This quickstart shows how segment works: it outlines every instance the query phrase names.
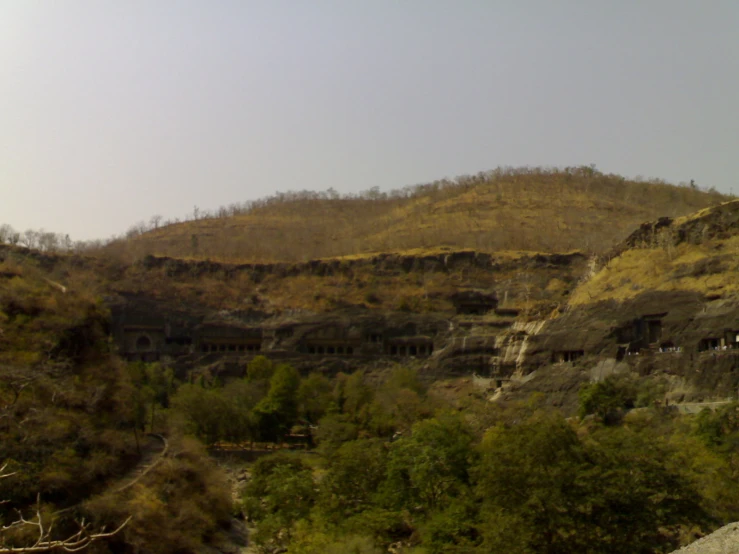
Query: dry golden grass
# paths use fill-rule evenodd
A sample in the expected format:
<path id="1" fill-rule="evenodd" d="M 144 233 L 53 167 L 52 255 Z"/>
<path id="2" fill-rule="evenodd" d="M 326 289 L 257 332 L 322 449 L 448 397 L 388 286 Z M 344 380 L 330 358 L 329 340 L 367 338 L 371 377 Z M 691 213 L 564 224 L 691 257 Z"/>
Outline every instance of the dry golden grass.
<path id="1" fill-rule="evenodd" d="M 639 182 L 581 167 L 558 170 L 534 168 L 498 171 L 420 186 L 404 193 L 350 198 L 324 197 L 304 193 L 268 199 L 245 210 L 224 211 L 221 216 L 169 225 L 111 245 L 109 249 L 131 252 L 138 256 L 149 253 L 179 257 L 246 262 L 306 261 L 310 259 L 370 255 L 377 252 L 396 252 L 420 249 L 433 251 L 444 246 L 458 250 L 467 248 L 479 251 L 519 250 L 547 252 L 577 250 L 603 252 L 624 238 L 640 223 L 663 216 L 677 217 L 726 200 L 724 195 L 658 182 Z"/>
<path id="2" fill-rule="evenodd" d="M 686 223 L 706 216 L 711 213 L 712 209 L 716 206 L 709 206 L 690 214 L 676 218 L 673 223 L 673 226 L 678 227 Z M 739 200 L 732 200 L 734 199 L 718 204 L 718 206 L 729 206 L 733 204 L 739 204 Z"/>
<path id="3" fill-rule="evenodd" d="M 216 309 L 265 311 L 271 313 L 288 313 L 295 310 L 323 313 L 345 308 L 362 306 L 381 311 L 401 310 L 417 313 L 454 311 L 450 297 L 460 289 L 498 290 L 503 306 L 525 310 L 564 302 L 581 268 L 577 263 L 572 267 L 540 267 L 529 271 L 531 252 L 504 252 L 495 254 L 496 270 L 463 264 L 438 271 L 400 265 L 397 260 L 379 266 L 367 255 L 354 256 L 339 268 L 333 264 L 325 268 L 335 270 L 335 274 L 314 274 L 310 267 L 285 267 L 266 272 L 245 266 L 211 264 L 206 271 L 189 271 L 188 266 L 178 262 L 176 273 L 169 272 L 166 260 L 160 267 L 149 267 L 145 264 L 134 264 L 127 267 L 123 275 L 110 282 L 111 292 L 141 294 L 168 302 L 182 303 Z M 445 249 L 415 249 L 398 253 L 410 257 L 453 253 Z M 196 263 L 189 268 L 197 269 Z"/>
<path id="4" fill-rule="evenodd" d="M 690 291 L 732 297 L 739 295 L 739 236 L 733 236 L 727 239 L 713 239 L 698 245 L 682 243 L 674 247 L 666 247 L 628 250 L 612 260 L 589 280 L 577 288 L 570 299 L 570 304 L 576 305 L 611 299 L 621 301 L 633 298 L 646 291 Z"/>

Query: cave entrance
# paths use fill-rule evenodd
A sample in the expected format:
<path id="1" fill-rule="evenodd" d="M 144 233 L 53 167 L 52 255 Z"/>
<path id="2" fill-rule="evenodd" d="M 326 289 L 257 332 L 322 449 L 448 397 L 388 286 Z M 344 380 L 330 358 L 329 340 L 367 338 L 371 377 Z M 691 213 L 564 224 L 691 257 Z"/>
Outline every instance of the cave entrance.
<path id="1" fill-rule="evenodd" d="M 700 341 L 698 351 L 718 350 L 720 346 L 720 342 L 719 338 L 708 337 L 710 338 L 705 338 Z"/>
<path id="2" fill-rule="evenodd" d="M 145 335 L 140 335 L 136 340 L 135 346 L 137 351 L 147 351 L 151 349 L 152 343 L 151 339 Z"/>
<path id="3" fill-rule="evenodd" d="M 585 355 L 583 350 L 572 350 L 570 351 L 557 351 L 553 353 L 552 360 L 553 363 L 566 363 L 573 362 Z"/>

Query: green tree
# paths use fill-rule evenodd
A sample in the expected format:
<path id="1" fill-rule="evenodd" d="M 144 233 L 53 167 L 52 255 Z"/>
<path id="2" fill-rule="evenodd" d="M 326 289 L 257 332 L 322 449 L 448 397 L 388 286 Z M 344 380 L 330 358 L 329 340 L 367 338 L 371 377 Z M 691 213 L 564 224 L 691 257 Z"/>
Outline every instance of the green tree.
<path id="1" fill-rule="evenodd" d="M 344 443 L 358 438 L 358 428 L 350 419 L 346 414 L 328 414 L 319 421 L 315 434 L 315 438 L 319 444 L 318 448 L 321 454 L 326 458 L 330 458 L 335 451 Z"/>
<path id="2" fill-rule="evenodd" d="M 591 414 L 598 416 L 605 424 L 614 424 L 620 421 L 625 410 L 633 408 L 638 395 L 637 389 L 632 379 L 613 375 L 596 383 L 585 384 L 579 391 L 580 406 L 579 413 L 581 418 Z"/>
<path id="3" fill-rule="evenodd" d="M 283 364 L 276 368 L 270 380 L 270 387 L 267 396 L 261 400 L 254 410 L 261 440 L 276 441 L 282 439 L 290 430 L 297 420 L 298 412 L 298 401 L 297 394 L 300 383 L 300 377 L 297 371 L 291 366 Z"/>
<path id="4" fill-rule="evenodd" d="M 361 426 L 365 426 L 368 419 L 367 409 L 373 398 L 374 394 L 373 390 L 369 387 L 365 381 L 365 376 L 363 371 L 357 371 L 348 376 L 343 375 L 337 378 L 337 385 L 335 394 L 342 412 L 346 414 L 356 423 Z"/>
<path id="5" fill-rule="evenodd" d="M 714 411 L 704 409 L 696 416 L 695 434 L 699 437 L 708 445 L 720 452 L 729 455 L 737 451 L 739 444 L 739 402 L 732 402 Z"/>
<path id="6" fill-rule="evenodd" d="M 248 381 L 269 381 L 272 377 L 275 371 L 275 364 L 266 357 L 262 355 L 257 355 L 247 365 L 246 377 Z"/>
<path id="7" fill-rule="evenodd" d="M 419 422 L 414 425 L 410 437 L 402 438 L 391 445 L 388 462 L 388 479 L 384 486 L 393 506 L 432 511 L 444 505 L 448 505 L 451 499 L 466 491 L 469 484 L 468 472 L 473 455 L 473 436 L 462 418 L 458 414 L 444 413 L 435 418 Z"/>
<path id="8" fill-rule="evenodd" d="M 735 467 L 737 459 L 736 449 L 730 452 L 721 447 L 715 448 L 700 435 L 696 436 L 692 425 L 682 424 L 686 418 L 680 418 L 669 438 L 669 442 L 674 451 L 668 460 L 674 470 L 680 472 L 694 484 L 694 488 L 701 493 L 703 508 L 709 513 L 723 522 L 739 521 L 739 484 Z"/>
<path id="9" fill-rule="evenodd" d="M 226 434 L 224 427 L 229 420 L 231 415 L 228 404 L 219 389 L 207 389 L 199 385 L 183 384 L 172 399 L 173 408 L 184 418 L 186 429 L 188 431 L 207 444 L 213 444 L 223 439 Z"/>
<path id="10" fill-rule="evenodd" d="M 379 548 L 372 539 L 364 535 L 357 535 L 346 533 L 340 530 L 332 530 L 319 523 L 302 520 L 297 523 L 292 537 L 292 541 L 288 546 L 286 554 L 381 554 L 386 551 Z"/>
<path id="11" fill-rule="evenodd" d="M 300 414 L 308 424 L 316 424 L 325 414 L 331 407 L 334 402 L 333 393 L 331 383 L 326 377 L 318 373 L 312 373 L 301 381 L 297 394 Z"/>
<path id="12" fill-rule="evenodd" d="M 169 407 L 170 398 L 176 387 L 176 383 L 173 368 L 165 367 L 158 363 L 147 364 L 139 363 L 134 365 L 138 379 L 136 385 L 142 401 L 145 405 L 150 433 L 154 432 L 158 413 Z M 164 425 L 161 420 L 159 425 Z"/>
<path id="13" fill-rule="evenodd" d="M 253 411 L 263 397 L 263 388 L 258 384 L 248 382 L 244 380 L 237 380 L 225 385 L 221 392 L 228 417 L 223 423 L 223 429 L 224 439 L 232 442 L 255 441 L 258 437 L 258 423 Z"/>
<path id="14" fill-rule="evenodd" d="M 127 371 L 131 386 L 131 407 L 134 423 L 134 435 L 138 450 L 140 444 L 139 431 L 145 431 L 148 425 L 150 433 L 154 431 L 157 419 L 157 412 L 168 407 L 170 396 L 175 387 L 173 371 L 169 368 L 163 368 L 159 363 L 149 364 L 138 362 L 127 365 Z"/>
<path id="15" fill-rule="evenodd" d="M 432 554 L 470 554 L 480 552 L 478 549 L 480 538 L 478 529 L 479 525 L 479 506 L 470 495 L 450 500 L 441 509 L 431 513 L 419 526 L 419 531 L 424 552 Z M 511 552 L 507 547 L 500 551 Z"/>
<path id="16" fill-rule="evenodd" d="M 552 553 L 605 551 L 610 552 L 653 552 L 675 548 L 678 527 L 705 524 L 708 518 L 700 505 L 700 497 L 689 479 L 670 465 L 669 458 L 673 453 L 666 443 L 623 427 L 599 427 L 593 435 L 580 439 L 572 426 L 559 415 L 540 412 L 515 425 L 494 427 L 486 433 L 481 448 L 482 458 L 475 470 L 478 496 L 483 505 L 481 529 L 484 547 L 493 551 L 507 541 L 511 551 Z M 512 526 L 517 530 L 516 539 L 502 531 Z"/>
<path id="17" fill-rule="evenodd" d="M 405 366 L 401 366 L 394 368 L 384 386 L 389 389 L 408 389 L 420 395 L 424 395 L 426 392 L 426 386 L 422 383 L 416 370 Z"/>
<path id="18" fill-rule="evenodd" d="M 321 483 L 320 503 L 323 511 L 330 519 L 341 520 L 373 507 L 376 500 L 377 492 L 386 477 L 387 452 L 384 442 L 379 439 L 363 439 L 344 443 L 327 461 L 327 471 Z"/>
<path id="19" fill-rule="evenodd" d="M 419 379 L 416 371 L 402 367 L 394 368 L 392 373 L 375 394 L 373 401 L 369 408 L 371 419 L 368 425 L 376 435 L 390 437 L 397 431 L 409 433 L 412 426 L 418 420 L 431 416 L 433 412 L 433 406 L 425 395 L 425 390 Z"/>
<path id="20" fill-rule="evenodd" d="M 252 466 L 252 476 L 244 491 L 243 504 L 249 519 L 258 524 L 258 530 L 255 536 L 256 541 L 264 545 L 268 544 L 275 548 L 283 548 L 289 541 L 293 524 L 299 520 L 307 517 L 316 500 L 316 489 L 311 470 L 303 461 L 294 456 L 279 453 L 274 455 L 261 458 Z"/>

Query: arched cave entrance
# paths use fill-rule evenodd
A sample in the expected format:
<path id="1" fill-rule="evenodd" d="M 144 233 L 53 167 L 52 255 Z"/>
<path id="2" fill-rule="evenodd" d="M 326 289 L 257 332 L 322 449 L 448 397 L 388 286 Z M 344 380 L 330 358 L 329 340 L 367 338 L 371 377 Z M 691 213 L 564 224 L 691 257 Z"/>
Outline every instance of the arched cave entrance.
<path id="1" fill-rule="evenodd" d="M 152 343 L 149 337 L 145 335 L 142 335 L 137 338 L 136 343 L 136 351 L 147 351 L 151 349 Z"/>

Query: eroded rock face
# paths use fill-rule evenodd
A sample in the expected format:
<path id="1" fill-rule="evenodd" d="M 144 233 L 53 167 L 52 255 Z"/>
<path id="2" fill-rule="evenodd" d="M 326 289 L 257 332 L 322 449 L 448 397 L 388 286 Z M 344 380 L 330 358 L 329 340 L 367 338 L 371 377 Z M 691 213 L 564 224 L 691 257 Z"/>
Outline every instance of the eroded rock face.
<path id="1" fill-rule="evenodd" d="M 342 260 L 319 260 L 298 264 L 223 264 L 207 261 L 189 261 L 147 256 L 133 269 L 134 278 L 118 287 L 118 294 L 110 297 L 114 339 L 122 356 L 130 360 L 161 361 L 175 365 L 183 371 L 199 367 L 244 367 L 243 361 L 257 354 L 283 359 L 304 370 L 344 371 L 390 363 L 417 363 L 432 375 L 480 373 L 507 379 L 522 368 L 529 330 L 522 328 L 512 329 L 517 320 L 531 317 L 535 307 L 545 314 L 557 306 L 576 285 L 587 258 L 580 253 L 502 257 L 472 251 L 446 252 L 423 255 L 381 254 L 373 257 Z M 373 305 L 372 294 L 364 294 L 365 302 L 357 305 L 337 296 L 331 310 L 319 312 L 302 309 L 286 309 L 279 295 L 292 277 L 319 279 L 324 283 L 339 282 L 360 288 L 373 279 L 375 288 L 390 296 L 409 284 L 421 290 L 435 272 L 444 284 L 427 294 L 435 307 L 433 312 L 421 302 L 398 311 Z M 215 310 L 213 295 L 196 295 L 200 280 L 258 284 L 249 308 L 237 309 L 226 304 Z M 176 291 L 182 282 L 190 289 L 186 298 Z M 523 301 L 530 307 L 525 315 L 517 305 Z"/>
<path id="2" fill-rule="evenodd" d="M 739 301 L 709 297 L 690 291 L 646 292 L 628 301 L 605 301 L 566 307 L 562 301 L 586 272 L 587 260 L 582 253 L 503 257 L 469 251 L 420 255 L 385 254 L 357 259 L 316 260 L 298 264 L 222 264 L 206 261 L 187 261 L 150 256 L 140 261 L 140 267 L 171 280 L 218 278 L 270 284 L 267 294 L 280 295 L 280 279 L 306 275 L 360 285 L 362 280 L 351 280 L 358 274 L 375 276 L 381 288 L 387 277 L 410 275 L 420 288 L 428 275 L 451 275 L 458 285 L 449 292 L 442 310 L 389 310 L 366 303 L 337 302 L 328 312 L 275 308 L 280 304 L 265 296 L 248 309 L 213 308 L 213 304 L 184 301 L 160 285 L 156 298 L 141 290 L 136 294 L 120 293 L 112 305 L 114 339 L 122 356 L 133 360 L 164 361 L 184 372 L 202 368 L 237 375 L 251 357 L 260 354 L 286 361 L 302 370 L 331 372 L 380 367 L 395 363 L 414 364 L 431 377 L 474 374 L 491 378 L 494 385 L 515 396 L 543 390 L 559 405 L 571 405 L 582 382 L 616 371 L 636 372 L 640 375 L 665 375 L 682 384 L 685 396 L 696 399 L 727 396 L 736 391 L 739 357 Z M 674 242 L 732 232 L 739 223 L 739 201 L 686 219 L 678 225 L 667 217 L 639 228 L 621 248 L 641 248 L 669 236 Z M 710 273 L 721 268 L 690 268 Z"/>
<path id="3" fill-rule="evenodd" d="M 130 360 L 161 361 L 186 369 L 218 363 L 244 366 L 241 362 L 259 354 L 290 361 L 299 367 L 326 367 L 343 369 L 380 358 L 396 360 L 429 358 L 444 341 L 449 327 L 448 321 L 441 316 L 400 313 L 380 314 L 359 310 L 320 314 L 271 315 L 257 312 L 237 313 L 222 311 L 214 313 L 207 310 L 185 310 L 183 305 L 174 309 L 163 303 L 140 297 L 131 297 L 112 307 L 114 337 L 121 355 Z"/>
<path id="4" fill-rule="evenodd" d="M 739 386 L 739 300 L 711 300 L 696 292 L 648 292 L 632 300 L 622 302 L 608 301 L 575 308 L 545 322 L 535 333 L 531 333 L 519 374 L 535 376 L 517 391 L 520 396 L 536 391 L 562 397 L 560 401 L 574 408 L 573 399 L 581 382 L 601 379 L 613 372 L 630 372 L 645 377 L 661 377 L 672 385 L 669 397 L 674 401 L 694 401 L 735 396 Z"/>
<path id="5" fill-rule="evenodd" d="M 709 299 L 696 292 L 650 292 L 625 302 L 608 301 L 575 307 L 549 318 L 531 319 L 511 308 L 494 308 L 496 295 L 471 291 L 457 297 L 482 309 L 452 313 L 425 313 L 387 312 L 356 308 L 324 313 L 295 312 L 280 314 L 256 311 L 217 311 L 172 304 L 139 296 L 130 296 L 112 307 L 114 336 L 121 355 L 131 360 L 163 361 L 183 372 L 205 368 L 228 375 L 238 375 L 253 356 L 260 354 L 289 362 L 303 371 L 352 371 L 362 367 L 370 369 L 393 363 L 415 364 L 433 378 L 473 374 L 492 378 L 495 385 L 525 395 L 535 390 L 547 392 L 562 403 L 572 402 L 582 382 L 605 375 L 604 362 L 641 375 L 668 375 L 684 384 L 686 400 L 731 396 L 739 384 L 739 300 Z"/>
<path id="6" fill-rule="evenodd" d="M 314 275 L 323 277 L 340 275 L 349 276 L 356 269 L 368 266 L 379 272 L 446 272 L 467 268 L 475 268 L 493 271 L 501 270 L 513 266 L 523 269 L 569 267 L 582 263 L 586 260 L 586 256 L 579 252 L 563 254 L 536 254 L 511 260 L 499 259 L 490 254 L 472 251 L 460 251 L 420 256 L 396 254 L 379 254 L 372 257 L 351 259 L 315 260 L 302 263 L 283 263 L 263 264 L 259 263 L 241 264 L 222 263 L 205 260 L 196 261 L 149 255 L 143 258 L 140 263 L 145 269 L 165 269 L 170 277 L 186 276 L 197 277 L 220 273 L 227 277 L 242 273 L 247 275 L 256 282 L 260 282 L 267 275 L 286 277 L 301 275 Z"/>
<path id="7" fill-rule="evenodd" d="M 729 554 L 739 552 L 739 523 L 735 522 L 727 525 L 681 549 L 674 551 L 674 554 Z"/>
<path id="8" fill-rule="evenodd" d="M 673 223 L 673 219 L 668 217 L 663 217 L 653 222 L 642 223 L 639 228 L 626 238 L 623 242 L 617 249 L 618 253 L 629 248 L 640 248 L 654 245 L 658 239 L 660 232 L 670 227 Z"/>
<path id="9" fill-rule="evenodd" d="M 676 220 L 668 217 L 662 217 L 655 221 L 643 224 L 627 238 L 611 253 L 611 257 L 619 254 L 629 248 L 650 248 L 668 241 L 673 247 L 685 242 L 696 245 L 715 238 L 724 239 L 739 232 L 739 200 L 734 200 L 699 212 L 690 217 Z"/>
<path id="10" fill-rule="evenodd" d="M 702 400 L 735 397 L 739 383 L 739 300 L 730 282 L 735 266 L 727 240 L 739 231 L 739 201 L 732 201 L 677 220 L 666 218 L 644 224 L 611 253 L 610 257 L 618 256 L 630 249 L 651 249 L 658 253 L 667 251 L 666 247 L 687 244 L 680 251 L 689 254 L 693 245 L 701 245 L 694 250 L 700 254 L 708 247 L 716 255 L 686 257 L 687 262 L 664 274 L 659 291 L 649 290 L 627 300 L 600 301 L 592 295 L 589 303 L 570 306 L 559 316 L 551 318 L 529 342 L 522 373 L 537 373 L 521 391 L 521 395 L 534 390 L 555 393 L 568 387 L 573 381 L 567 376 L 569 367 L 579 368 L 593 379 L 599 378 L 606 362 L 618 365 L 618 371 L 632 372 L 644 377 L 657 377 L 670 384 L 669 398 L 676 401 Z M 700 286 L 680 289 L 662 285 L 687 277 L 695 281 L 712 279 L 727 271 L 722 287 Z M 641 259 L 645 264 L 639 271 L 649 267 L 648 251 Z M 628 282 L 628 272 L 622 277 Z M 561 379 L 555 377 L 561 369 Z"/>
<path id="11" fill-rule="evenodd" d="M 232 312 L 225 310 L 217 311 L 171 303 L 139 295 L 120 297 L 111 307 L 113 336 L 120 355 L 131 361 L 160 362 L 171 364 L 182 372 L 207 367 L 220 373 L 238 374 L 252 357 L 261 354 L 291 363 L 299 369 L 332 372 L 397 363 L 415 363 L 431 376 L 468 375 L 474 373 L 506 382 L 523 372 L 528 340 L 542 327 L 543 322 L 522 322 L 520 311 L 510 308 L 495 308 L 495 295 L 474 292 L 461 295 L 474 313 L 424 313 L 390 312 L 355 308 L 325 313 L 296 312 L 275 314 L 255 311 Z"/>

